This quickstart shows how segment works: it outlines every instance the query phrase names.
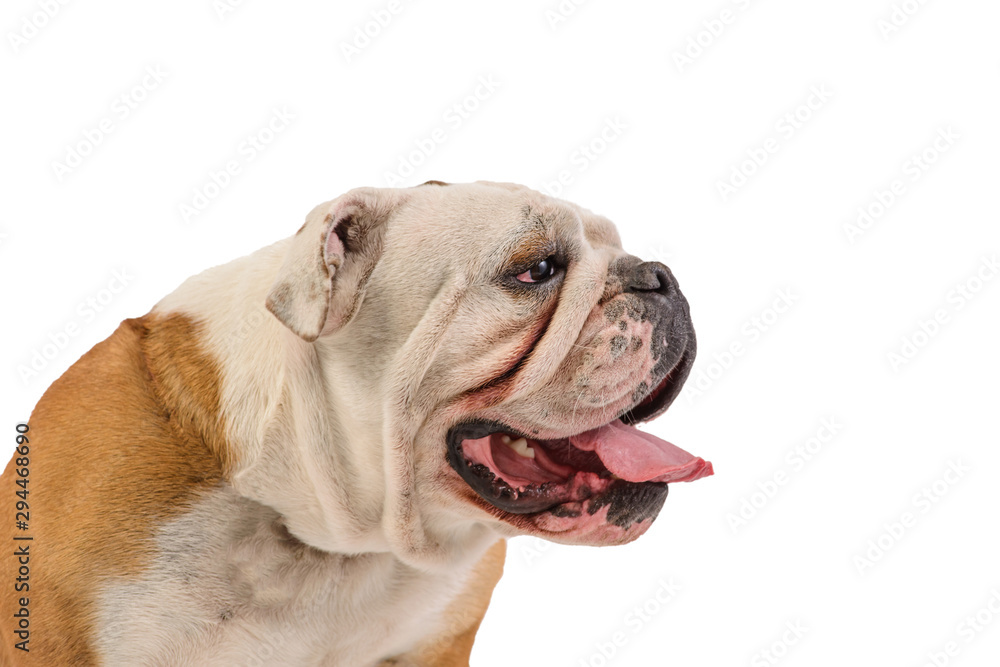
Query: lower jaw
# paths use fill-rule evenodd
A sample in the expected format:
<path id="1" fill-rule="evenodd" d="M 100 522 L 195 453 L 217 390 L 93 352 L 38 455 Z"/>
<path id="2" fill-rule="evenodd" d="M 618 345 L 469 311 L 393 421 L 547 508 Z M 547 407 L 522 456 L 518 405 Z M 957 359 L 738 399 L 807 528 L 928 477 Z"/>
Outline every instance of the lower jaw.
<path id="1" fill-rule="evenodd" d="M 502 512 L 497 517 L 513 529 L 512 535 L 523 534 L 534 535 L 554 542 L 572 545 L 605 546 L 626 544 L 640 537 L 652 525 L 666 497 L 666 485 L 659 485 L 664 487 L 661 496 L 643 507 L 635 507 L 632 511 L 600 497 L 578 502 L 565 503 L 549 511 L 532 514 L 513 514 Z"/>
<path id="2" fill-rule="evenodd" d="M 530 525 L 543 531 L 560 533 L 585 532 L 603 525 L 623 531 L 628 531 L 638 524 L 646 524 L 632 539 L 645 530 L 662 508 L 668 494 L 668 485 L 664 483 L 635 483 L 595 473 L 581 471 L 573 474 L 566 482 L 529 488 L 521 492 L 506 484 L 494 484 L 492 489 L 476 491 L 482 500 L 501 512 L 500 517 L 515 526 L 523 527 Z"/>
<path id="3" fill-rule="evenodd" d="M 631 483 L 616 478 L 604 490 L 583 501 L 565 503 L 551 509 L 548 513 L 559 518 L 579 518 L 585 515 L 596 516 L 599 512 L 603 515 L 606 523 L 622 529 L 626 529 L 635 524 L 656 518 L 666 499 L 669 489 L 668 484 L 654 483 Z"/>
<path id="4" fill-rule="evenodd" d="M 517 488 L 500 479 L 485 466 L 481 464 L 470 464 L 467 470 L 477 478 L 465 480 L 482 498 L 497 508 L 507 513 L 524 515 L 542 512 L 552 512 L 564 514 L 573 510 L 561 509 L 574 505 L 579 505 L 602 494 L 616 482 L 611 477 L 592 472 L 576 471 L 568 480 L 535 484 L 525 487 Z"/>

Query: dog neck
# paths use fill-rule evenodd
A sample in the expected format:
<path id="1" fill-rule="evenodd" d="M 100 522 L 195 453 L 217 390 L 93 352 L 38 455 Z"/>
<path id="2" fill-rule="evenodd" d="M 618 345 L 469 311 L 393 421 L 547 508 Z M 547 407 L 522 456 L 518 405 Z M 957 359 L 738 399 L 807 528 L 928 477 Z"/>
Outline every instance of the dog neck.
<path id="1" fill-rule="evenodd" d="M 386 461 L 386 438 L 394 435 L 386 425 L 383 383 L 390 382 L 373 362 L 367 375 L 359 365 L 370 364 L 335 333 L 311 344 L 296 336 L 265 309 L 265 297 L 285 254 L 286 240 L 190 278 L 155 307 L 154 315 L 182 314 L 197 323 L 203 351 L 216 360 L 220 373 L 220 409 L 229 449 L 227 479 L 240 495 L 278 511 L 291 534 L 308 546 L 336 554 L 391 553 L 416 567 L 446 569 L 480 556 L 497 537 L 479 524 L 445 535 L 432 535 L 420 519 L 413 488 L 388 477 L 398 474 L 398 461 Z"/>

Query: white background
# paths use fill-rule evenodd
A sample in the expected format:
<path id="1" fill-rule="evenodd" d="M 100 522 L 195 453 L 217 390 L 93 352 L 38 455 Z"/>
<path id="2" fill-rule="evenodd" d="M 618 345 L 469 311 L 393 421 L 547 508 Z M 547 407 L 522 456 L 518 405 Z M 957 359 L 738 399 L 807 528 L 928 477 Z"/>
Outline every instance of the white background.
<path id="1" fill-rule="evenodd" d="M 937 2 L 754 0 L 672 3 L 596 0 L 579 5 L 538 2 L 405 1 L 358 53 L 344 51 L 389 2 L 326 3 L 246 1 L 232 8 L 207 0 L 155 4 L 107 0 L 62 4 L 50 19 L 31 0 L 8 0 L 3 7 L 0 244 L 3 290 L 2 420 L 10 440 L 47 385 L 126 317 L 141 315 L 186 277 L 295 233 L 311 206 L 358 185 L 389 185 L 404 160 L 421 162 L 402 182 L 505 180 L 551 189 L 561 170 L 568 173 L 561 195 L 616 220 L 628 250 L 670 264 L 690 302 L 701 348 L 690 390 L 650 430 L 715 463 L 716 477 L 674 487 L 659 519 L 644 538 L 620 548 L 557 547 L 517 538 L 475 648 L 472 665 L 878 665 L 950 664 L 995 666 L 1000 652 L 1000 563 L 997 405 L 999 284 L 988 261 L 1000 251 L 996 192 L 1000 107 L 1000 4 L 983 0 Z M 241 170 L 189 221 L 181 212 L 231 159 Z M 266 127 L 276 108 L 295 117 L 249 160 L 243 142 Z M 83 162 L 66 173 L 57 167 L 82 141 Z M 112 128 L 91 151 L 85 143 L 106 117 Z M 808 463 L 793 453 L 819 434 Z M 865 229 L 857 225 L 859 207 L 875 212 Z M 838 424 L 832 439 L 820 428 L 826 419 Z M 122 117 L 123 93 L 136 107 Z M 669 600 L 661 581 L 680 587 Z M 719 183 L 740 184 L 723 198 Z"/>

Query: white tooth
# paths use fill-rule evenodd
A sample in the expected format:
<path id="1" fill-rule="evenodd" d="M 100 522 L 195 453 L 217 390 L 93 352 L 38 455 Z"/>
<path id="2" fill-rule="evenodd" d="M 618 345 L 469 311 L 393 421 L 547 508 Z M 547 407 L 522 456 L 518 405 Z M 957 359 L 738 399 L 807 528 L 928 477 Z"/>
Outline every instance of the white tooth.
<path id="1" fill-rule="evenodd" d="M 501 437 L 501 441 L 505 444 L 510 444 L 511 440 L 510 436 L 506 435 L 507 434 L 502 434 Z"/>
<path id="2" fill-rule="evenodd" d="M 506 443 L 510 447 L 520 456 L 533 459 L 535 458 L 535 452 L 527 443 L 526 438 L 519 438 L 518 440 L 510 441 Z"/>

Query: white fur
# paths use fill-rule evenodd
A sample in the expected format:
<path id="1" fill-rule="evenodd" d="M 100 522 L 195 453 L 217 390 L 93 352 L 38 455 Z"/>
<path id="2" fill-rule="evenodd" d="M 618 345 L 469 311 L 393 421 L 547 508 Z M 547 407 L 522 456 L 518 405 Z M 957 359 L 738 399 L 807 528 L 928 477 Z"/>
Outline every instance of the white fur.
<path id="1" fill-rule="evenodd" d="M 406 566 L 390 554 L 343 555 L 314 550 L 282 534 L 279 516 L 272 510 L 238 496 L 231 488 L 221 487 L 198 502 L 192 510 L 164 525 L 156 538 L 158 553 L 146 576 L 123 581 L 106 590 L 100 601 L 102 628 L 96 642 L 104 665 L 235 666 L 363 666 L 406 651 L 433 627 L 433 620 L 465 580 L 462 569 L 449 575 L 422 572 Z"/>

